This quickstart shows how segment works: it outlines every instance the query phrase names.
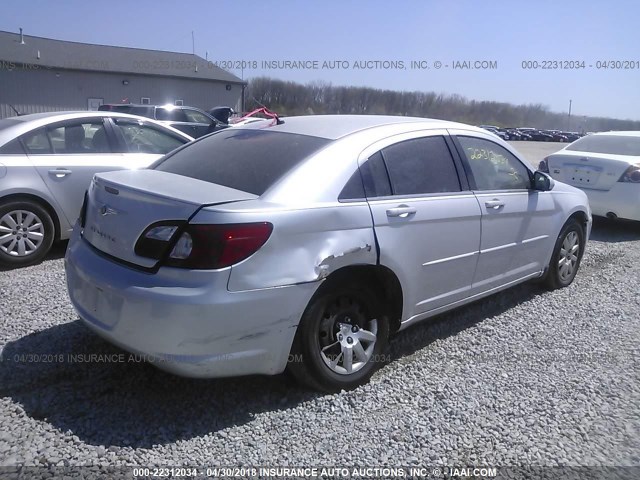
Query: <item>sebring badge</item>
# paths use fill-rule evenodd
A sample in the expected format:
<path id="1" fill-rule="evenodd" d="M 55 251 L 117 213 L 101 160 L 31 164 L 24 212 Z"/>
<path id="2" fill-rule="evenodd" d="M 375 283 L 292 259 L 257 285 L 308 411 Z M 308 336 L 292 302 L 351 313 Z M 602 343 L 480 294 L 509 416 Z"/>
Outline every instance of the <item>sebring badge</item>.
<path id="1" fill-rule="evenodd" d="M 104 205 L 99 209 L 99 213 L 103 216 L 113 215 L 117 215 L 118 213 L 119 212 L 106 205 Z"/>

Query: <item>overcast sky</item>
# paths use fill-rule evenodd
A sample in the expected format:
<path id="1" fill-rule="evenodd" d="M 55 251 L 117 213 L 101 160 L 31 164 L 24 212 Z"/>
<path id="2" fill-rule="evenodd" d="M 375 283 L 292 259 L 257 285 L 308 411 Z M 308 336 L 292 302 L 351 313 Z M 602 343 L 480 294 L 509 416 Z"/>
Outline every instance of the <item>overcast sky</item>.
<path id="1" fill-rule="evenodd" d="M 566 112 L 572 99 L 572 114 L 599 116 L 640 120 L 640 2 L 633 0 L 502 1 L 352 0 L 207 1 L 117 0 L 90 2 L 84 0 L 2 0 L 0 30 L 17 31 L 21 26 L 26 34 L 80 42 L 184 52 L 192 52 L 192 30 L 197 54 L 233 67 L 249 62 L 247 68 L 230 70 L 246 79 L 261 75 L 301 82 L 321 80 L 337 85 L 353 85 L 398 90 L 432 91 L 462 95 L 471 99 L 544 104 L 554 111 Z M 542 66 L 554 67 L 553 61 L 584 62 L 584 69 L 524 69 L 522 62 L 537 61 Z M 262 69 L 263 61 L 303 61 L 313 69 L 288 68 Z M 473 68 L 476 61 L 495 62 L 496 69 L 453 69 L 467 60 Z M 629 69 L 597 68 L 600 62 L 627 61 Z M 428 69 L 412 68 L 412 61 L 421 61 Z"/>

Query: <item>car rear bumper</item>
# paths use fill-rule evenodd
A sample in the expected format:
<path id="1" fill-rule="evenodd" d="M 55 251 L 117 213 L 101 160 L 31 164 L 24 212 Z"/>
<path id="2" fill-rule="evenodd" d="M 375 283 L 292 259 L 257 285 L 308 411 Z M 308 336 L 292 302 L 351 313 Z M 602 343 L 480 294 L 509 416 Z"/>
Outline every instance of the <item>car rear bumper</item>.
<path id="1" fill-rule="evenodd" d="M 257 374 L 278 374 L 285 369 L 296 329 L 303 312 L 317 286 L 317 282 L 265 289 L 229 293 L 227 289 L 229 269 L 218 271 L 191 271 L 163 268 L 156 274 L 149 274 L 129 268 L 106 258 L 94 250 L 76 231 L 72 236 L 65 260 L 69 296 L 80 317 L 91 329 L 111 343 L 138 355 L 162 369 L 179 375 L 191 377 L 218 377 Z"/>
<path id="2" fill-rule="evenodd" d="M 602 216 L 606 216 L 610 213 L 614 213 L 619 218 L 640 221 L 640 184 L 624 183 L 618 182 L 608 191 L 584 189 L 588 197 L 593 215 Z"/>

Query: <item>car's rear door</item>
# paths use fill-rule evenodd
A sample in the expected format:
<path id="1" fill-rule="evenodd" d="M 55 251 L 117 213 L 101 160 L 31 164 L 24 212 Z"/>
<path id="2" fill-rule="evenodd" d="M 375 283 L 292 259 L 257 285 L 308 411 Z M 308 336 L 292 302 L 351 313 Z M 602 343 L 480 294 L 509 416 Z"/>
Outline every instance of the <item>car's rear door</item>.
<path id="1" fill-rule="evenodd" d="M 552 218 L 557 212 L 551 192 L 543 192 L 532 189 L 531 172 L 516 155 L 497 143 L 487 134 L 450 130 L 468 174 L 469 181 L 482 211 L 482 236 L 479 259 L 473 283 L 474 294 L 484 292 L 536 274 L 544 269 L 551 243 L 555 242 L 558 232 L 550 231 L 551 226 L 556 225 Z"/>
<path id="2" fill-rule="evenodd" d="M 480 241 L 480 209 L 473 193 L 469 191 L 460 165 L 451 153 L 453 146 L 442 129 L 395 136 L 376 143 L 365 150 L 359 160 L 368 202 L 371 210 L 379 249 L 379 262 L 396 273 L 402 286 L 404 309 L 403 319 L 407 320 L 464 298 L 469 294 L 476 265 Z"/>
<path id="3" fill-rule="evenodd" d="M 124 168 L 122 155 L 113 152 L 113 140 L 108 126 L 103 119 L 95 116 L 54 123 L 22 135 L 21 139 L 30 159 L 48 188 L 62 209 L 69 223 L 73 225 L 79 214 L 84 193 L 87 189 L 94 174 L 103 171 Z"/>

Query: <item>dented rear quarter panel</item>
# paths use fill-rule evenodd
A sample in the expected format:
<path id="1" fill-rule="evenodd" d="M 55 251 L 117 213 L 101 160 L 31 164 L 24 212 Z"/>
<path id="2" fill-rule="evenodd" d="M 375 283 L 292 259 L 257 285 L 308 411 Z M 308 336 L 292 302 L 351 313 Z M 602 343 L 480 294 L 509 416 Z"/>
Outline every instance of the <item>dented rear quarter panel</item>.
<path id="1" fill-rule="evenodd" d="M 303 208 L 289 208 L 284 206 L 262 205 L 259 200 L 230 205 L 225 212 L 213 208 L 203 209 L 192 219 L 192 223 L 207 223 L 214 220 L 226 223 L 239 223 L 268 221 L 273 224 L 273 232 L 264 246 L 248 259 L 232 267 L 227 289 L 233 292 L 277 287 L 319 281 L 340 268 L 349 265 L 375 265 L 378 260 L 370 210 L 367 202 L 339 203 Z"/>

